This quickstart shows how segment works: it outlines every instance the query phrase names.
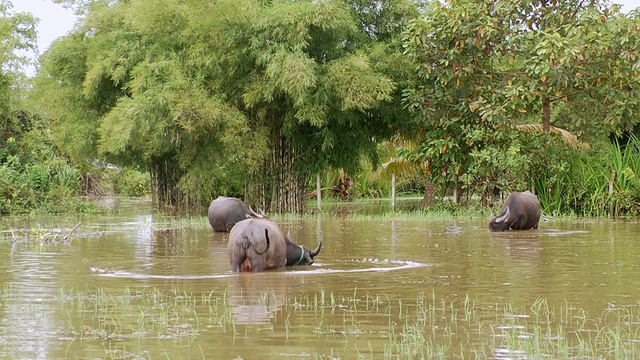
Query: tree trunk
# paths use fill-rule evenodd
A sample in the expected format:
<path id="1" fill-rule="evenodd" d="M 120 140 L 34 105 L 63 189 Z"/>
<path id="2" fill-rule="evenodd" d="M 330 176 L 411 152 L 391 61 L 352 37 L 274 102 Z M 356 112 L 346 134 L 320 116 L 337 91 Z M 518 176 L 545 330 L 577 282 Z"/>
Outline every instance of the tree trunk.
<path id="1" fill-rule="evenodd" d="M 544 95 L 542 97 L 543 123 L 543 132 L 549 132 L 550 130 L 550 100 L 548 96 Z"/>
<path id="2" fill-rule="evenodd" d="M 425 188 L 423 199 L 421 203 L 421 209 L 423 210 L 428 206 L 429 206 L 434 203 L 435 195 L 435 185 L 430 181 L 428 179 Z"/>
<path id="3" fill-rule="evenodd" d="M 184 194 L 177 186 L 180 179 L 183 174 L 172 162 L 169 155 L 164 157 L 153 159 L 150 171 L 151 175 L 152 189 L 152 200 L 157 207 L 177 207 L 186 206 Z"/>
<path id="4" fill-rule="evenodd" d="M 297 152 L 289 138 L 282 135 L 279 130 L 271 138 L 269 155 L 265 160 L 262 174 L 252 174 L 252 186 L 248 186 L 246 196 L 248 203 L 261 203 L 267 211 L 279 213 L 304 213 L 306 209 L 306 188 L 311 178 L 310 174 L 297 170 Z"/>

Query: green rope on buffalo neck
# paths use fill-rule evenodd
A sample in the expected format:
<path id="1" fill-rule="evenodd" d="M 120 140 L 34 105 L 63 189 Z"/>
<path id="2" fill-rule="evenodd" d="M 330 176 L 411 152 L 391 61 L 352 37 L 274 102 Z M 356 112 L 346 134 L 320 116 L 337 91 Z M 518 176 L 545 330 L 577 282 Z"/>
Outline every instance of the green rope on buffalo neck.
<path id="1" fill-rule="evenodd" d="M 299 259 L 294 265 L 295 266 L 299 265 L 302 261 L 304 257 L 305 252 L 303 246 L 299 245 L 299 246 L 301 250 L 301 255 Z"/>

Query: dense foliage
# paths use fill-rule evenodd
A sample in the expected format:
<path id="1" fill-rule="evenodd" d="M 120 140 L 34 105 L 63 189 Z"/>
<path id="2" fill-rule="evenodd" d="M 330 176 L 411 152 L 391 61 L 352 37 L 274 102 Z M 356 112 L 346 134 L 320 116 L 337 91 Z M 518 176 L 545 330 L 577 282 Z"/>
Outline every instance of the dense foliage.
<path id="1" fill-rule="evenodd" d="M 30 63 L 27 53 L 35 48 L 35 19 L 29 14 L 14 14 L 9 1 L 0 1 L 0 48 L 0 119 L 0 215 L 22 213 L 37 210 L 49 212 L 72 211 L 86 211 L 87 205 L 76 198 L 80 175 L 77 170 L 70 166 L 64 158 L 59 156 L 55 146 L 50 140 L 47 122 L 35 115 L 23 110 L 22 96 L 24 95 L 26 80 L 23 69 Z"/>
<path id="2" fill-rule="evenodd" d="M 585 214 L 634 214 L 639 204 L 632 190 L 640 170 L 632 160 L 624 166 L 611 163 L 617 158 L 633 159 L 633 145 L 624 150 L 608 142 L 610 134 L 630 133 L 638 128 L 640 73 L 640 34 L 637 13 L 624 14 L 608 1 L 572 1 L 538 0 L 511 2 L 453 0 L 449 2 L 396 0 L 289 1 L 105 0 L 53 0 L 74 7 L 81 17 L 73 32 L 57 40 L 43 55 L 29 95 L 33 109 L 50 124 L 52 142 L 86 178 L 95 163 L 114 164 L 125 171 L 114 180 L 132 176 L 130 192 L 139 195 L 148 185 L 158 205 L 203 206 L 219 194 L 245 197 L 251 203 L 271 211 L 304 211 L 307 193 L 315 188 L 315 175 L 320 174 L 327 187 L 353 186 L 347 196 L 387 196 L 389 172 L 396 172 L 407 190 L 422 189 L 427 181 L 436 185 L 441 197 L 456 194 L 455 201 L 530 188 L 539 193 L 546 211 Z M 379 162 L 386 162 L 386 171 L 379 171 Z"/>
<path id="3" fill-rule="evenodd" d="M 49 213 L 66 212 L 80 212 L 91 211 L 94 207 L 78 198 L 81 175 L 77 169 L 69 165 L 66 159 L 58 155 L 55 145 L 49 140 L 48 131 L 45 127 L 47 123 L 34 116 L 23 112 L 15 112 L 2 118 L 4 135 L 0 142 L 0 214 L 12 214 L 36 211 Z"/>
<path id="4" fill-rule="evenodd" d="M 554 162 L 547 171 L 542 172 L 536 176 L 536 186 L 545 213 L 554 215 L 565 214 L 573 214 L 581 216 L 640 216 L 640 145 L 640 141 L 633 135 L 631 140 L 623 147 L 616 143 L 605 145 L 600 151 L 591 153 L 557 149 L 549 156 Z"/>
<path id="5" fill-rule="evenodd" d="M 546 181 L 566 171 L 565 162 L 579 158 L 554 139 L 559 132 L 571 144 L 584 149 L 590 148 L 575 137 L 599 146 L 610 134 L 631 130 L 638 123 L 640 74 L 637 64 L 640 58 L 640 35 L 637 16 L 621 14 L 617 8 L 604 1 L 558 1 L 552 0 L 508 2 L 458 0 L 445 3 L 433 1 L 422 18 L 412 22 L 405 33 L 404 41 L 407 55 L 413 59 L 418 77 L 416 82 L 406 90 L 406 103 L 413 111 L 416 122 L 417 146 L 406 154 L 407 158 L 426 166 L 429 177 L 449 189 L 459 187 L 482 194 L 496 187 L 504 192 L 536 187 L 538 191 L 560 193 L 560 189 L 548 188 L 558 184 Z"/>

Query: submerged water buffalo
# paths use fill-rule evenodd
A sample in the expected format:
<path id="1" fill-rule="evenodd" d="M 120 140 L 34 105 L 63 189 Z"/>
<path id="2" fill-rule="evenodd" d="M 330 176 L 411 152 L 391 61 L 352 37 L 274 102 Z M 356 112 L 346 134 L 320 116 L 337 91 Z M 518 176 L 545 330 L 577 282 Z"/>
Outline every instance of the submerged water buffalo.
<path id="1" fill-rule="evenodd" d="M 512 192 L 505 201 L 500 215 L 490 220 L 489 225 L 490 231 L 521 230 L 537 229 L 541 214 L 540 203 L 536 195 L 528 191 L 523 192 Z"/>
<path id="2" fill-rule="evenodd" d="M 227 247 L 232 272 L 239 272 L 243 270 L 258 272 L 268 269 L 276 269 L 288 266 L 313 264 L 315 256 L 319 254 L 322 246 L 322 237 L 316 249 L 310 250 L 291 241 L 289 237 L 284 235 L 279 227 L 273 222 L 267 219 L 247 219 L 237 223 L 230 232 Z"/>
<path id="3" fill-rule="evenodd" d="M 214 231 L 221 232 L 229 232 L 233 227 L 237 223 L 248 218 L 266 218 L 264 214 L 258 214 L 238 198 L 220 196 L 212 201 L 208 210 L 208 219 Z"/>

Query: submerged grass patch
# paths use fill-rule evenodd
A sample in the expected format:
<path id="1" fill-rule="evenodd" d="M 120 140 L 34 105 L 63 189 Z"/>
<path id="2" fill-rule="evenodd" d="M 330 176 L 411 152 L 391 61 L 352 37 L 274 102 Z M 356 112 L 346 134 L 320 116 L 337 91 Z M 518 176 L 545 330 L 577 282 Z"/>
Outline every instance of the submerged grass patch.
<path id="1" fill-rule="evenodd" d="M 555 307 L 548 304 L 546 300 L 540 298 L 528 307 L 516 308 L 510 303 L 483 305 L 465 295 L 461 301 L 449 301 L 437 298 L 435 293 L 427 294 L 421 293 L 415 301 L 392 300 L 385 294 L 360 294 L 355 289 L 353 294 L 327 294 L 322 291 L 294 298 L 285 305 L 284 313 L 305 311 L 317 314 L 315 332 L 319 336 L 340 336 L 357 338 L 367 334 L 375 337 L 385 336 L 383 355 L 388 359 L 505 357 L 510 358 L 602 358 L 621 359 L 636 358 L 640 349 L 640 316 L 638 312 L 638 304 L 614 309 L 606 309 L 595 316 L 589 315 L 585 310 L 565 304 Z M 377 316 L 388 323 L 379 321 L 373 324 L 366 320 Z M 332 356 L 349 356 L 353 354 L 346 352 Z"/>
<path id="2" fill-rule="evenodd" d="M 94 290 L 87 289 L 83 291 L 73 290 L 61 291 L 59 297 L 59 305 L 69 318 L 67 331 L 77 337 L 120 338 L 145 337 L 172 338 L 193 337 L 198 336 L 203 326 L 218 327 L 224 330 L 233 329 L 234 324 L 225 293 L 187 293 L 175 288 L 170 291 L 164 291 L 157 288 L 148 288 L 126 289 L 121 293 L 113 293 L 101 287 Z"/>
<path id="3" fill-rule="evenodd" d="M 223 289 L 207 292 L 190 292 L 177 287 L 170 290 L 146 287 L 116 291 L 104 288 L 70 289 L 60 290 L 56 297 L 46 300 L 64 319 L 64 327 L 55 331 L 63 342 L 80 342 L 109 358 L 148 356 L 149 341 L 170 342 L 177 350 L 164 358 L 183 358 L 181 351 L 187 349 L 198 358 L 207 358 L 202 347 L 216 338 L 227 350 L 244 341 L 255 341 L 256 337 L 270 339 L 270 344 L 279 344 L 283 347 L 320 341 L 328 346 L 324 349 L 314 349 L 313 357 L 410 359 L 421 358 L 597 358 L 620 359 L 638 358 L 640 352 L 640 312 L 637 304 L 607 308 L 593 314 L 567 303 L 554 305 L 541 298 L 526 306 L 516 306 L 510 302 L 488 303 L 466 296 L 449 299 L 440 297 L 434 292 L 422 292 L 413 300 L 393 298 L 393 294 L 374 293 L 357 289 L 347 293 L 328 292 L 323 289 L 311 292 L 301 292 L 283 299 L 278 291 L 268 290 L 255 297 L 240 299 Z M 21 292 L 9 284 L 0 289 L 0 308 L 11 308 L 24 302 Z M 0 333 L 0 341 L 11 350 L 11 339 Z M 242 322 L 259 313 L 261 322 Z"/>

